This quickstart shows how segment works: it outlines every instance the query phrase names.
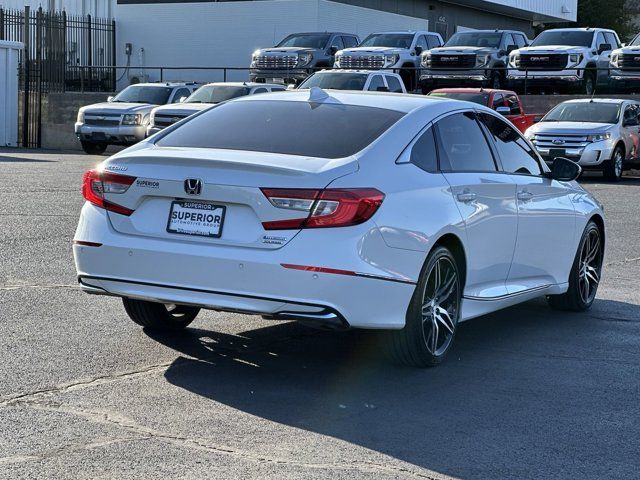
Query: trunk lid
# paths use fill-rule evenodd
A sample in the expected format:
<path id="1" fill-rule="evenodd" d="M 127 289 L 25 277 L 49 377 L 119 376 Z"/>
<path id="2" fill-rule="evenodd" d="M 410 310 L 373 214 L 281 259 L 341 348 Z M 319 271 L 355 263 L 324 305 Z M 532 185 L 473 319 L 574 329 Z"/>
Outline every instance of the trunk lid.
<path id="1" fill-rule="evenodd" d="M 306 188 L 323 189 L 336 178 L 358 171 L 356 158 L 326 159 L 257 152 L 188 148 L 151 147 L 117 155 L 104 163 L 105 171 L 137 177 L 124 194 L 105 194 L 105 199 L 134 210 L 131 217 L 109 212 L 109 217 L 114 229 L 121 233 L 173 240 L 222 245 L 272 249 L 285 245 L 299 230 L 265 231 L 261 222 L 299 218 L 306 216 L 306 212 L 276 208 L 262 193 L 261 188 Z M 216 234 L 207 236 L 176 232 L 176 220 L 182 229 L 185 216 L 199 211 L 208 214 L 221 216 L 219 228 L 206 231 Z M 200 184 L 200 194 L 193 194 L 191 187 L 196 186 L 198 180 Z M 170 217 L 183 216 L 170 221 Z"/>

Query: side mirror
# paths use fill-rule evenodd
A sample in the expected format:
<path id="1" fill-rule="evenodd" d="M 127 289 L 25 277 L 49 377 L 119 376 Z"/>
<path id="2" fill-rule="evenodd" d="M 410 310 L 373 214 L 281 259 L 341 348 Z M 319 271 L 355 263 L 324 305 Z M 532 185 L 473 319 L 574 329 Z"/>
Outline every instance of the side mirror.
<path id="1" fill-rule="evenodd" d="M 108 96 L 107 98 L 107 102 L 111 103 L 111 101 L 112 103 L 115 97 L 113 96 Z"/>
<path id="2" fill-rule="evenodd" d="M 498 113 L 502 115 L 510 115 L 511 111 L 509 107 L 505 106 L 499 106 L 494 110 Z"/>
<path id="3" fill-rule="evenodd" d="M 376 90 L 376 91 L 381 92 L 389 92 L 389 91 L 388 87 L 382 86 L 378 86 Z"/>
<path id="4" fill-rule="evenodd" d="M 329 51 L 331 55 L 335 55 L 339 50 L 337 46 L 336 47 L 335 45 L 330 47 Z"/>
<path id="5" fill-rule="evenodd" d="M 551 177 L 552 179 L 565 182 L 572 181 L 578 178 L 582 172 L 582 168 L 576 163 L 564 157 L 556 157 L 553 162 L 551 172 Z"/>
<path id="6" fill-rule="evenodd" d="M 512 45 L 508 45 L 506 50 L 508 55 L 510 53 L 513 51 L 518 49 L 518 46 L 513 44 Z"/>
<path id="7" fill-rule="evenodd" d="M 612 49 L 612 45 L 607 43 L 602 43 L 604 44 L 600 44 L 598 48 L 598 54 L 601 54 L 607 51 L 611 51 Z"/>
<path id="8" fill-rule="evenodd" d="M 187 99 L 189 97 L 182 96 L 184 97 L 180 97 L 179 99 L 179 103 L 184 103 Z"/>
<path id="9" fill-rule="evenodd" d="M 626 47 L 627 45 L 626 41 L 625 43 L 624 41 L 622 44 L 621 42 L 621 47 Z"/>
<path id="10" fill-rule="evenodd" d="M 423 48 L 420 46 L 416 46 L 415 48 L 415 52 L 416 56 L 420 56 L 423 51 Z"/>

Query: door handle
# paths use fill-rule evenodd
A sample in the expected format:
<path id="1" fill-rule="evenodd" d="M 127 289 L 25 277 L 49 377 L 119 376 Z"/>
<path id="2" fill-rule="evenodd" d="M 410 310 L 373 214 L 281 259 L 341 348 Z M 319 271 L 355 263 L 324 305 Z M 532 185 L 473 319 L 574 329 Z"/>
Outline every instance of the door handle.
<path id="1" fill-rule="evenodd" d="M 523 191 L 521 191 L 517 192 L 517 197 L 519 200 L 526 201 L 530 200 L 533 198 L 533 194 L 532 193 L 525 190 Z"/>
<path id="2" fill-rule="evenodd" d="M 462 192 L 457 194 L 457 200 L 464 203 L 468 203 L 473 201 L 476 200 L 477 196 L 476 194 L 466 190 Z"/>

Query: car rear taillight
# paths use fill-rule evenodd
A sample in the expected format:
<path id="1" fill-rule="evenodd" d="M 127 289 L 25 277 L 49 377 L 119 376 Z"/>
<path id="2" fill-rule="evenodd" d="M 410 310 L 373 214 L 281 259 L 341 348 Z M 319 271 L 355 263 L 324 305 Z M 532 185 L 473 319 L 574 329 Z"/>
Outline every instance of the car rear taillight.
<path id="1" fill-rule="evenodd" d="M 132 214 L 134 210 L 128 208 L 106 200 L 104 197 L 105 193 L 110 194 L 120 194 L 125 193 L 137 177 L 134 177 L 97 170 L 89 170 L 84 175 L 83 180 L 82 193 L 84 198 L 91 203 L 97 206 L 113 212 L 128 216 Z"/>
<path id="2" fill-rule="evenodd" d="M 296 210 L 306 214 L 298 218 L 292 219 L 263 222 L 263 227 L 268 230 L 338 227 L 355 225 L 363 223 L 373 216 L 381 204 L 384 198 L 384 194 L 376 189 L 370 188 L 336 189 L 282 189 L 262 188 L 262 192 L 274 206 L 281 209 Z"/>

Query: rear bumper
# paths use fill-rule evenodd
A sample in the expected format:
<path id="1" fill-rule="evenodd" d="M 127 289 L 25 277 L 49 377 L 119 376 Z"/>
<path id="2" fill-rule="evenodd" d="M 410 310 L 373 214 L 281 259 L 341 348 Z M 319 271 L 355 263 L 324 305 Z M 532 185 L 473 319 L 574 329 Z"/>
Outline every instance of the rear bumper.
<path id="1" fill-rule="evenodd" d="M 87 292 L 142 299 L 166 303 L 188 304 L 218 310 L 258 314 L 273 318 L 292 319 L 320 319 L 329 313 L 336 318 L 326 317 L 327 324 L 335 324 L 335 318 L 353 327 L 368 328 L 403 328 L 406 312 L 415 288 L 414 279 L 400 278 L 379 270 L 374 274 L 370 265 L 368 271 L 354 275 L 314 272 L 284 268 L 283 264 L 324 266 L 334 268 L 365 268 L 357 254 L 357 245 L 340 247 L 355 252 L 350 265 L 343 255 L 337 255 L 329 247 L 320 252 L 297 237 L 283 248 L 274 250 L 233 247 L 204 247 L 187 241 L 181 242 L 121 234 L 113 230 L 104 211 L 90 205 L 85 205 L 75 239 L 102 244 L 98 247 L 74 245 L 73 251 L 81 288 Z M 336 257 L 340 257 L 341 265 L 336 265 Z"/>
<path id="2" fill-rule="evenodd" d="M 84 141 L 107 144 L 129 145 L 134 144 L 146 138 L 146 133 L 147 127 L 142 125 L 136 126 L 124 126 L 122 125 L 110 127 L 88 125 L 81 123 L 75 123 L 75 133 L 79 140 Z"/>

